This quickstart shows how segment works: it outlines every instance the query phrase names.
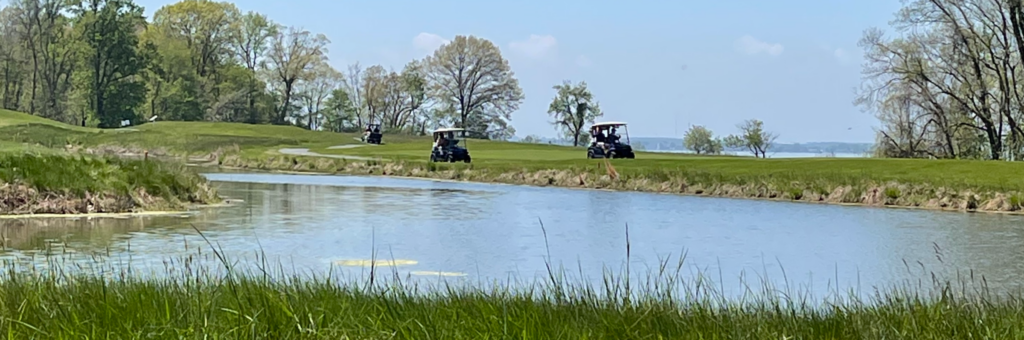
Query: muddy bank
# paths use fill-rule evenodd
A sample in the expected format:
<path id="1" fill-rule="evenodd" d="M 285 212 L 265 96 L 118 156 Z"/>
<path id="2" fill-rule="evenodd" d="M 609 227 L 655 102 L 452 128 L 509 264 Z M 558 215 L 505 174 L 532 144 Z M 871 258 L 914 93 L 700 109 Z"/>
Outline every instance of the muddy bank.
<path id="1" fill-rule="evenodd" d="M 620 174 L 601 165 L 586 169 L 496 171 L 492 169 L 474 169 L 470 166 L 462 169 L 451 169 L 446 165 L 394 162 L 339 160 L 334 159 L 276 156 L 260 160 L 248 160 L 230 154 L 219 162 L 222 166 L 241 169 L 276 170 L 337 174 L 394 176 L 463 181 L 542 186 L 648 192 L 659 193 L 832 204 L 911 208 L 939 210 L 1015 213 L 1021 212 L 1023 194 L 1014 192 L 988 192 L 950 189 L 899 183 L 873 183 L 834 185 L 760 182 L 756 183 L 701 183 L 688 178 L 683 174 L 654 179 L 640 174 Z"/>
<path id="2" fill-rule="evenodd" d="M 127 195 L 85 193 L 81 195 L 37 190 L 26 185 L 3 183 L 0 186 L 0 215 L 63 215 L 78 214 L 82 215 L 131 214 L 144 213 L 148 211 L 181 210 L 187 208 L 187 204 L 179 202 L 169 202 L 162 198 L 151 195 L 141 188 Z"/>

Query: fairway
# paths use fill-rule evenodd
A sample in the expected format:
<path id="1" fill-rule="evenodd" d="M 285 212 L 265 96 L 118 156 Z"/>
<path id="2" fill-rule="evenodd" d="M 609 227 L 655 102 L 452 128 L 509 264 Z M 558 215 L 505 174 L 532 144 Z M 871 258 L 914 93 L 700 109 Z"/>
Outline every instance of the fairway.
<path id="1" fill-rule="evenodd" d="M 586 159 L 586 148 L 470 139 L 461 141 L 469 148 L 473 164 L 428 164 L 431 137 L 385 134 L 382 145 L 368 145 L 358 141 L 359 134 L 310 131 L 298 127 L 208 122 L 155 122 L 129 128 L 104 130 L 76 127 L 9 111 L 0 111 L 0 152 L 76 148 L 139 150 L 218 160 L 223 165 L 268 170 L 375 173 L 352 165 L 362 161 L 371 168 L 383 166 L 378 160 L 399 165 L 400 173 L 393 169 L 388 174 L 481 181 L 609 188 L 624 190 L 661 191 L 750 198 L 779 198 L 904 206 L 973 207 L 1004 211 L 1018 211 L 1024 189 L 1024 162 L 908 159 L 838 158 L 761 159 L 733 156 L 700 156 L 688 154 L 637 152 L 636 159 L 610 160 L 619 181 L 584 181 L 576 177 L 584 174 L 607 177 L 606 161 Z M 281 149 L 305 149 L 324 156 L 281 154 Z M 433 170 L 473 170 L 473 175 L 439 174 Z M 526 175 L 553 171 L 561 173 L 543 181 Z M 362 157 L 342 159 L 337 155 Z"/>

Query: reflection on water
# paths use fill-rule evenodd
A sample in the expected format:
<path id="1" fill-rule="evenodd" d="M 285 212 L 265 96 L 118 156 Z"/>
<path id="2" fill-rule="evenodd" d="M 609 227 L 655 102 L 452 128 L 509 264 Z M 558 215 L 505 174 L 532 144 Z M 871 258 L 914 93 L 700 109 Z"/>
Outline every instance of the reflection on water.
<path id="1" fill-rule="evenodd" d="M 0 220 L 5 258 L 37 263 L 47 251 L 78 261 L 115 261 L 139 268 L 167 268 L 167 260 L 206 252 L 195 261 L 217 265 L 199 231 L 229 258 L 245 263 L 261 256 L 290 270 L 324 273 L 330 269 L 348 273 L 363 273 L 372 262 L 400 273 L 428 277 L 466 277 L 474 281 L 505 280 L 511 275 L 528 278 L 546 274 L 545 259 L 599 282 L 605 270 L 618 270 L 624 263 L 628 223 L 632 268 L 642 273 L 664 258 L 686 252 L 688 267 L 711 274 L 730 291 L 740 291 L 740 274 L 764 276 L 780 284 L 783 280 L 824 294 L 829 289 L 862 288 L 928 278 L 932 272 L 951 277 L 958 270 L 973 270 L 976 277 L 984 276 L 992 288 L 1019 289 L 1024 267 L 1024 219 L 1014 216 L 928 212 L 662 195 L 443 182 L 371 177 L 210 173 L 222 193 L 244 202 L 230 207 L 206 209 L 192 217 L 138 217 L 119 219 Z"/>

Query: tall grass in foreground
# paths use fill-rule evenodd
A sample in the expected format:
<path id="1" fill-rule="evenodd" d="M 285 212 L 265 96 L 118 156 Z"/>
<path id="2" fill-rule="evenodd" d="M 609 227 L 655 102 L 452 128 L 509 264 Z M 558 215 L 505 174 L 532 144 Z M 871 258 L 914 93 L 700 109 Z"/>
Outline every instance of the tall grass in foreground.
<path id="1" fill-rule="evenodd" d="M 768 283 L 753 287 L 740 299 L 729 299 L 706 277 L 687 278 L 679 274 L 683 263 L 665 260 L 642 281 L 624 274 L 606 274 L 603 285 L 589 285 L 570 279 L 566 272 L 550 266 L 548 279 L 529 284 L 456 285 L 440 281 L 423 285 L 372 266 L 368 278 L 340 281 L 331 275 L 305 277 L 274 274 L 263 256 L 252 271 L 241 271 L 214 249 L 214 253 L 227 271 L 214 271 L 190 265 L 191 261 L 172 262 L 165 277 L 142 279 L 126 270 L 112 273 L 97 269 L 91 271 L 54 265 L 30 272 L 10 264 L 0 275 L 0 331 L 10 339 L 96 339 L 101 338 L 194 339 L 489 339 L 506 338 L 529 339 L 938 339 L 969 338 L 1008 339 L 1024 337 L 1024 300 L 1017 296 L 992 296 L 983 289 L 969 288 L 968 282 L 932 282 L 935 290 L 912 290 L 908 288 L 878 288 L 871 299 L 860 299 L 853 295 L 817 301 L 777 289 Z"/>

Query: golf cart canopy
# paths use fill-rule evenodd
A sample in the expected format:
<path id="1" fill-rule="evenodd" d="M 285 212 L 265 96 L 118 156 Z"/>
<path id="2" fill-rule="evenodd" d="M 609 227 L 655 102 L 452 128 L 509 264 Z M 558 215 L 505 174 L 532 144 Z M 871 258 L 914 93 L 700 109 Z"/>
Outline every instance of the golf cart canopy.
<path id="1" fill-rule="evenodd" d="M 440 128 L 436 130 L 432 133 L 456 132 L 459 131 L 464 131 L 464 129 L 462 128 Z"/>
<path id="2" fill-rule="evenodd" d="M 603 122 L 595 123 L 592 127 L 596 128 L 600 127 L 624 126 L 628 124 L 626 122 L 610 121 L 608 122 Z"/>

